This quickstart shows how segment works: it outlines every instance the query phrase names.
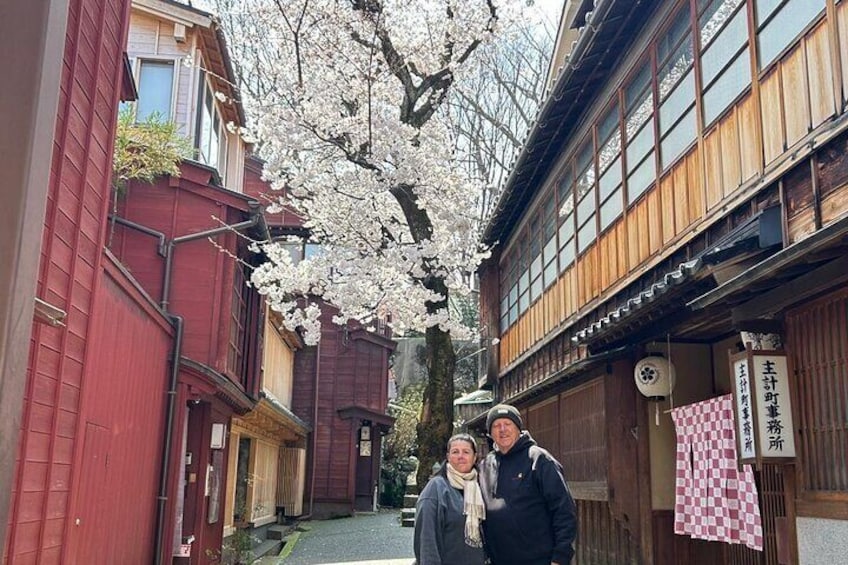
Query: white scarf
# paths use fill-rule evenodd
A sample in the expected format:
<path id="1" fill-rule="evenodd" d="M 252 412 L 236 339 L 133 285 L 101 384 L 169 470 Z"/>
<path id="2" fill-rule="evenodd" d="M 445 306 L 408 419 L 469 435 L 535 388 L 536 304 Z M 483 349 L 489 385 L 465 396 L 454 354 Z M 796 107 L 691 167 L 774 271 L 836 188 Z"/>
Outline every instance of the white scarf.
<path id="1" fill-rule="evenodd" d="M 460 473 L 447 462 L 446 473 L 450 485 L 454 488 L 462 490 L 464 502 L 463 513 L 466 517 L 465 530 L 465 543 L 472 547 L 482 547 L 481 523 L 485 518 L 485 508 L 477 479 L 477 470 L 473 469 L 467 473 Z"/>

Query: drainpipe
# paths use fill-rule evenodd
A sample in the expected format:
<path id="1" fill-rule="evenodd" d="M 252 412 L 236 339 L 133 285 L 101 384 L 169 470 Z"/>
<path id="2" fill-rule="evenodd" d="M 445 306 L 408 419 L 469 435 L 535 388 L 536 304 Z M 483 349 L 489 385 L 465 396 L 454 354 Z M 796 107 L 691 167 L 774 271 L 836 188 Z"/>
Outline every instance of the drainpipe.
<path id="1" fill-rule="evenodd" d="M 166 255 L 166 239 L 165 234 L 161 232 L 148 227 L 115 215 L 111 214 L 108 217 L 110 221 L 128 227 L 145 234 L 158 238 L 157 253 L 164 258 Z"/>
<path id="2" fill-rule="evenodd" d="M 320 371 L 320 358 L 321 340 L 319 339 L 316 348 L 316 365 L 314 381 L 314 406 L 313 415 L 312 438 L 312 473 L 310 482 L 309 515 L 313 516 L 314 494 L 316 469 L 317 447 L 318 415 L 318 402 L 319 394 L 318 390 Z"/>
<path id="3" fill-rule="evenodd" d="M 167 493 L 169 476 L 170 454 L 173 435 L 173 426 L 176 410 L 176 401 L 179 371 L 184 329 L 184 320 L 181 316 L 168 314 L 171 323 L 175 331 L 172 362 L 167 394 L 167 403 L 164 444 L 162 454 L 162 464 L 160 469 L 159 492 L 157 499 L 157 510 L 155 547 L 155 565 L 160 565 L 162 561 L 162 552 L 165 533 L 166 514 L 168 497 Z"/>
<path id="4" fill-rule="evenodd" d="M 160 306 L 166 311 L 168 311 L 174 250 L 176 245 L 187 242 L 210 237 L 229 231 L 239 231 L 259 224 L 268 239 L 270 239 L 267 225 L 264 220 L 260 203 L 255 201 L 248 202 L 252 214 L 250 219 L 245 221 L 230 225 L 226 225 L 195 233 L 177 237 L 169 241 L 166 247 L 165 256 L 165 268 L 163 278 L 162 296 Z"/>

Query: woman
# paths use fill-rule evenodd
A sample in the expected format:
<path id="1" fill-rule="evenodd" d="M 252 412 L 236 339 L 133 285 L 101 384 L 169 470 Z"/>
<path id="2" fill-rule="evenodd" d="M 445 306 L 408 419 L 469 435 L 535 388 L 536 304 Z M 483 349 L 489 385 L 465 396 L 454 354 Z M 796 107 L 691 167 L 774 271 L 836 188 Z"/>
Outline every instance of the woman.
<path id="1" fill-rule="evenodd" d="M 429 481 L 419 496 L 416 509 L 414 540 L 414 551 L 418 565 L 481 565 L 486 561 L 483 547 L 481 522 L 485 519 L 485 510 L 477 479 L 476 463 L 477 447 L 475 440 L 469 434 L 456 434 L 448 440 L 447 461 Z"/>

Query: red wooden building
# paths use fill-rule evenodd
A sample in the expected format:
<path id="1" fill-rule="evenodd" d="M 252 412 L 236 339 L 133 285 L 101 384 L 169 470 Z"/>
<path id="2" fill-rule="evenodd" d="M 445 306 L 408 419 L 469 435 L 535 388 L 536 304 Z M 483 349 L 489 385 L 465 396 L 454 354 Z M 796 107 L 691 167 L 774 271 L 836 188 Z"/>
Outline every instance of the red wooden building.
<path id="1" fill-rule="evenodd" d="M 141 286 L 158 299 L 163 308 L 181 318 L 183 328 L 179 368 L 173 390 L 175 394 L 170 433 L 169 499 L 174 501 L 167 531 L 172 534 L 175 555 L 183 544 L 190 547 L 191 562 L 200 562 L 206 552 L 221 549 L 227 464 L 226 439 L 231 417 L 251 411 L 258 395 L 262 305 L 257 293 L 244 285 L 246 266 L 234 259 L 251 262 L 244 236 L 264 239 L 261 211 L 249 197 L 215 186 L 215 171 L 197 163 L 183 162 L 181 176 L 164 178 L 152 185 L 133 184 L 120 207 L 112 247 L 117 257 L 132 271 Z M 162 240 L 166 251 L 156 252 Z"/>
<path id="2" fill-rule="evenodd" d="M 387 327 L 366 329 L 352 321 L 341 327 L 331 321 L 337 311 L 330 305 L 322 304 L 322 337 L 318 345 L 301 349 L 294 358 L 294 382 L 291 408 L 300 419 L 311 425 L 312 431 L 307 439 L 307 461 L 303 511 L 317 518 L 349 515 L 356 511 L 368 511 L 374 508 L 380 473 L 380 458 L 382 437 L 392 426 L 394 418 L 387 415 L 389 358 L 395 347 Z M 286 240 L 296 261 L 320 251 L 320 246 L 312 242 L 301 218 L 285 208 L 281 213 L 266 216 L 270 231 L 277 240 Z M 261 162 L 249 158 L 245 170 L 245 192 L 263 201 L 275 196 L 261 179 Z"/>
<path id="3" fill-rule="evenodd" d="M 104 247 L 111 188 L 111 156 L 117 112 L 124 76 L 123 49 L 130 3 L 98 0 L 73 0 L 53 10 L 67 9 L 63 61 L 51 159 L 43 164 L 50 172 L 37 283 L 36 322 L 32 328 L 15 469 L 10 489 L 12 494 L 3 552 L 4 563 L 150 563 L 155 557 L 167 380 L 175 330 L 170 321 Z"/>

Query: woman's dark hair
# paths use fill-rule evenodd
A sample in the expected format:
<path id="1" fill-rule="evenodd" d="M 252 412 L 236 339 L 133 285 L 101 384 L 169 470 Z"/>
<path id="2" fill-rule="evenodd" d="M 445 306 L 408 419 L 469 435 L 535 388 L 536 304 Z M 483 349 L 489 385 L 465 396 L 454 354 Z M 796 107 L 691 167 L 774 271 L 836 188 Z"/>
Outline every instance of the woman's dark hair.
<path id="1" fill-rule="evenodd" d="M 477 454 L 477 442 L 470 434 L 466 433 L 458 433 L 450 437 L 447 443 L 447 451 L 450 452 L 450 446 L 456 441 L 463 441 L 471 445 L 474 453 Z"/>

